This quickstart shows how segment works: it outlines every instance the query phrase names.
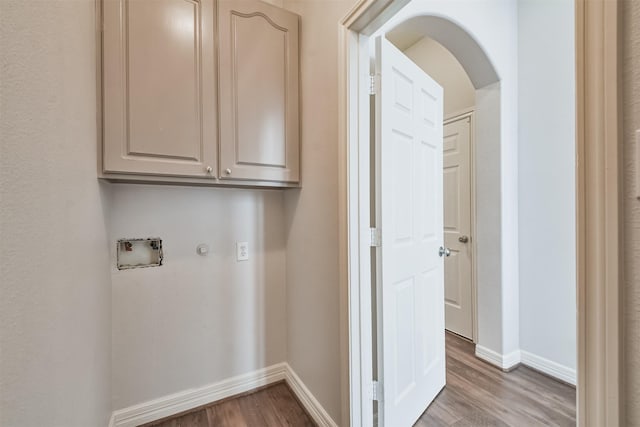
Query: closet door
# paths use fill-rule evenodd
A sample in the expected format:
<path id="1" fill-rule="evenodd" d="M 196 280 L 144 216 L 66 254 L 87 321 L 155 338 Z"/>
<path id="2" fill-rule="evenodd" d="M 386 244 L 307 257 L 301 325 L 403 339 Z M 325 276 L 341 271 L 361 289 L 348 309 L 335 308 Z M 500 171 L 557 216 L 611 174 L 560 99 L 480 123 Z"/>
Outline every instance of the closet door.
<path id="1" fill-rule="evenodd" d="M 299 182 L 299 65 L 298 52 L 299 16 L 266 3 L 250 0 L 237 1 L 220 1 L 218 12 L 219 16 L 220 104 L 220 179 Z"/>
<path id="2" fill-rule="evenodd" d="M 213 0 L 103 0 L 103 169 L 106 174 L 113 173 L 197 177 L 215 177 L 217 172 L 217 136 L 215 38 L 215 9 Z"/>

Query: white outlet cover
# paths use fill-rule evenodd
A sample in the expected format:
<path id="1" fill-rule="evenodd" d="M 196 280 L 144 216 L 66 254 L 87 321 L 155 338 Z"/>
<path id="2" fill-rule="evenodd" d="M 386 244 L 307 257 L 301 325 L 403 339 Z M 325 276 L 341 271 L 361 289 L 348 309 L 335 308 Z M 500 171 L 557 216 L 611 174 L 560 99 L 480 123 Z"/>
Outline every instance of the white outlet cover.
<path id="1" fill-rule="evenodd" d="M 248 242 L 236 242 L 237 261 L 245 261 L 249 259 L 249 251 Z"/>

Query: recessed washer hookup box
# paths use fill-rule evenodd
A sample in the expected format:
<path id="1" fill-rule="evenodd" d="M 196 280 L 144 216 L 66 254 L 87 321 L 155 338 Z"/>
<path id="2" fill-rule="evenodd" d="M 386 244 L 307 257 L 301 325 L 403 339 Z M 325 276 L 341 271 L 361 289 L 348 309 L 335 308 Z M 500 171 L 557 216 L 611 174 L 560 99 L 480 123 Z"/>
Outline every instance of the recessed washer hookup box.
<path id="1" fill-rule="evenodd" d="M 163 261 L 162 242 L 161 238 L 133 238 L 131 239 L 119 239 L 117 242 L 117 268 L 121 270 L 148 267 L 156 267 L 161 266 Z"/>

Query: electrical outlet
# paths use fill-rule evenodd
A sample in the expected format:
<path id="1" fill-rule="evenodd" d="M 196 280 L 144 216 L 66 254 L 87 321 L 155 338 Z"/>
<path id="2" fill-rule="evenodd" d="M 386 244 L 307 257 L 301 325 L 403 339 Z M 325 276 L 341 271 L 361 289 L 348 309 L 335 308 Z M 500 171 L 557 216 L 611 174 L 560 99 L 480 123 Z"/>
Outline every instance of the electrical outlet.
<path id="1" fill-rule="evenodd" d="M 245 261 L 249 259 L 249 255 L 248 242 L 238 242 L 236 243 L 237 255 L 237 261 Z"/>

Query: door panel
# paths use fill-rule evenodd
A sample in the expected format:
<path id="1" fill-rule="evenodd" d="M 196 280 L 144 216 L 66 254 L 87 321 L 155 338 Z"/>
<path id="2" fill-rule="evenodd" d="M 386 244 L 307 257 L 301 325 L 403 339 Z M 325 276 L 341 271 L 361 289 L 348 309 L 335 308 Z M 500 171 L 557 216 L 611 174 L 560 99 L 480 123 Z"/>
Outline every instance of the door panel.
<path id="1" fill-rule="evenodd" d="M 459 195 L 460 195 L 460 170 L 457 164 L 448 167 L 444 166 L 444 209 L 445 213 L 444 222 L 444 226 L 445 230 L 450 231 L 459 232 L 461 218 L 460 211 L 461 203 Z M 445 152 L 445 157 L 449 154 Z"/>
<path id="2" fill-rule="evenodd" d="M 446 329 L 473 340 L 473 298 L 471 270 L 472 266 L 471 221 L 471 186 L 470 169 L 471 119 L 469 115 L 461 118 L 445 123 L 444 132 L 444 230 L 445 245 L 451 250 L 451 256 L 445 260 L 445 307 Z M 466 243 L 459 241 L 465 237 L 469 238 Z"/>
<path id="3" fill-rule="evenodd" d="M 299 101 L 298 48 L 299 16 L 267 3 L 252 0 L 238 1 L 226 1 L 219 2 L 220 66 L 220 80 L 228 83 L 220 87 L 220 101 L 221 129 L 220 157 L 221 179 L 231 179 L 294 182 L 299 181 L 299 126 L 298 105 Z"/>
<path id="4" fill-rule="evenodd" d="M 129 33 L 128 41 L 129 57 L 129 154 L 172 157 L 177 159 L 196 160 L 200 157 L 200 98 L 201 82 L 199 68 L 200 58 L 198 54 L 200 41 L 197 25 L 181 26 L 181 34 L 177 38 L 173 28 L 166 28 L 165 14 L 172 16 L 173 22 L 197 22 L 199 13 L 199 4 L 181 0 L 162 0 L 154 2 L 127 2 Z M 174 84 L 177 80 L 192 84 Z"/>
<path id="5" fill-rule="evenodd" d="M 275 26 L 266 19 L 258 15 L 249 17 L 232 14 L 232 35 L 234 39 L 232 73 L 236 76 L 234 88 L 236 94 L 237 140 L 242 143 L 237 146 L 237 163 L 247 165 L 259 165 L 281 167 L 286 167 L 286 152 L 284 143 L 286 136 L 285 124 L 286 104 L 286 88 L 287 34 L 286 30 Z M 266 118 L 274 117 L 279 119 L 254 120 L 261 117 Z M 260 73 L 257 79 L 256 70 Z"/>
<path id="6" fill-rule="evenodd" d="M 214 9 L 212 0 L 195 1 L 185 0 L 104 0 L 103 5 L 104 37 L 103 52 L 104 149 L 103 168 L 105 172 L 131 173 L 201 177 L 215 177 L 217 143 L 215 54 L 214 47 Z"/>
<path id="7" fill-rule="evenodd" d="M 383 381 L 384 397 L 379 417 L 387 427 L 412 426 L 445 384 L 444 321 L 444 263 L 437 250 L 443 243 L 442 125 L 442 88 L 386 40 L 379 38 L 376 47 L 376 70 L 380 83 L 376 96 L 376 220 L 382 234 L 382 244 L 378 252 L 378 312 L 379 378 Z"/>

